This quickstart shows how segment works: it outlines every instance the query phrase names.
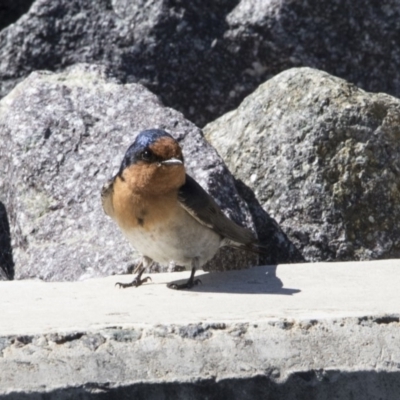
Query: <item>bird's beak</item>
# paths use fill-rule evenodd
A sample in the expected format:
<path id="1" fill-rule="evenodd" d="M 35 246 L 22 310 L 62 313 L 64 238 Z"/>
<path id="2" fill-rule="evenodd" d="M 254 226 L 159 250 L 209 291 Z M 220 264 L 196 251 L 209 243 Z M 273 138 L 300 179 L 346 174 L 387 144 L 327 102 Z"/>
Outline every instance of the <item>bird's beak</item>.
<path id="1" fill-rule="evenodd" d="M 182 161 L 176 158 L 171 158 L 167 160 L 161 162 L 162 165 L 182 165 L 183 163 Z"/>

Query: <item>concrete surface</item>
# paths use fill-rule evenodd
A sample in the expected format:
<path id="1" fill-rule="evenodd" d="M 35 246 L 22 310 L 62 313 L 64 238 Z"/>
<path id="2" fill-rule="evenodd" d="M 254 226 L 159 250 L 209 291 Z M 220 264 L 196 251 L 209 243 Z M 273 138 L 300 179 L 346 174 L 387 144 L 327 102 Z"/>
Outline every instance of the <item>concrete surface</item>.
<path id="1" fill-rule="evenodd" d="M 260 398 L 293 400 L 316 399 L 400 399 L 400 259 L 370 262 L 299 264 L 259 267 L 247 270 L 202 274 L 202 284 L 190 291 L 174 291 L 166 287 L 166 282 L 188 278 L 189 272 L 152 275 L 153 282 L 138 288 L 118 289 L 113 285 L 118 281 L 128 282 L 133 276 L 115 276 L 78 282 L 46 283 L 39 281 L 0 282 L 0 399 L 177 399 Z"/>

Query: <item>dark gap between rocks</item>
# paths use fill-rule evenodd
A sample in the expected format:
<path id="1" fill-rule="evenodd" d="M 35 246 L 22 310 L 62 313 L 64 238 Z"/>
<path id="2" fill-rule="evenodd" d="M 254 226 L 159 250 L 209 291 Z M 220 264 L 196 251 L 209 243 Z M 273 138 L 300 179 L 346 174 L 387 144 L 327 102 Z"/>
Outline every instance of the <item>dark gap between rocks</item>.
<path id="1" fill-rule="evenodd" d="M 1 269 L 9 280 L 14 279 L 14 273 L 15 275 L 14 267 L 14 263 L 11 242 L 10 226 L 9 223 L 6 209 L 3 203 L 0 200 L 0 271 Z"/>
<path id="2" fill-rule="evenodd" d="M 0 5 L 0 31 L 13 23 L 14 23 L 23 15 L 28 11 L 32 4 L 33 4 L 34 0 L 1 0 Z"/>

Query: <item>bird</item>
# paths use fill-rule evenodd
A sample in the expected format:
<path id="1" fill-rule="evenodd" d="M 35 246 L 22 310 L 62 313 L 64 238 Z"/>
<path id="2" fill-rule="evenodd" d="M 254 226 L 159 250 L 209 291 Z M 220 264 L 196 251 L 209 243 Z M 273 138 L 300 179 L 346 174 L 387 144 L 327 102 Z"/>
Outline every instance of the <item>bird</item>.
<path id="1" fill-rule="evenodd" d="M 161 129 L 148 129 L 140 132 L 126 151 L 117 174 L 103 185 L 101 192 L 101 199 L 104 212 L 115 221 L 128 241 L 142 256 L 135 278 L 129 283 L 116 282 L 119 288 L 137 287 L 150 280 L 150 277 L 142 278 L 143 272 L 153 261 L 166 265 L 172 262 L 178 265 L 192 268 L 190 277 L 186 283 L 169 283 L 168 287 L 174 289 L 189 289 L 202 282 L 195 277 L 195 272 L 214 256 L 220 247 L 227 246 L 258 252 L 260 245 L 255 235 L 252 231 L 237 224 L 225 215 L 215 201 L 185 170 L 182 148 L 172 135 Z"/>

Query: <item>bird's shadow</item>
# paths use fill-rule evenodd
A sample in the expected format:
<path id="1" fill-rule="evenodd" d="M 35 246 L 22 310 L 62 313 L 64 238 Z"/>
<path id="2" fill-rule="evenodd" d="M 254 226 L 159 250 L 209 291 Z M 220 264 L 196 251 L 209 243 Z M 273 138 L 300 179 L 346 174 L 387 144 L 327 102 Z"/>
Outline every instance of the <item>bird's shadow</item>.
<path id="1" fill-rule="evenodd" d="M 271 265 L 267 266 L 260 266 L 242 270 L 235 270 L 220 272 L 213 272 L 206 274 L 195 276 L 202 282 L 190 289 L 191 292 L 206 293 L 210 292 L 217 293 L 255 294 L 293 295 L 300 292 L 300 289 L 283 287 L 283 283 L 276 274 L 277 265 Z M 184 280 L 171 280 L 175 283 L 184 283 L 187 279 Z"/>

